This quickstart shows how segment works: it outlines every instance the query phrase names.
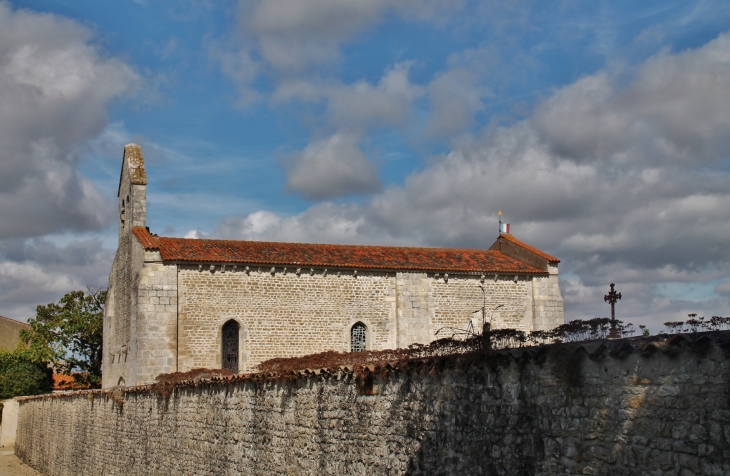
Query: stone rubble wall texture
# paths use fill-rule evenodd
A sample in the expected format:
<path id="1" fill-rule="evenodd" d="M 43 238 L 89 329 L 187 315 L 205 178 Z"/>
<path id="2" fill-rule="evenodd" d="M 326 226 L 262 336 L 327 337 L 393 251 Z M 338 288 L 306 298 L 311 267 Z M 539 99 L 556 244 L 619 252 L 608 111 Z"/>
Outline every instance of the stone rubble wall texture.
<path id="1" fill-rule="evenodd" d="M 176 389 L 166 398 L 146 388 L 84 392 L 66 396 L 31 397 L 21 401 L 15 454 L 27 463 L 50 476 L 89 474 L 120 475 L 269 475 L 273 474 L 394 475 L 472 474 L 495 475 L 700 475 L 730 474 L 730 355 L 726 349 L 712 342 L 702 348 L 677 347 L 667 354 L 659 350 L 647 356 L 636 351 L 620 358 L 567 345 L 550 346 L 549 352 L 529 351 L 500 352 L 478 356 L 455 356 L 418 365 L 413 363 L 384 375 L 361 379 L 346 370 L 287 379 L 250 378 L 228 382 L 202 382 Z"/>

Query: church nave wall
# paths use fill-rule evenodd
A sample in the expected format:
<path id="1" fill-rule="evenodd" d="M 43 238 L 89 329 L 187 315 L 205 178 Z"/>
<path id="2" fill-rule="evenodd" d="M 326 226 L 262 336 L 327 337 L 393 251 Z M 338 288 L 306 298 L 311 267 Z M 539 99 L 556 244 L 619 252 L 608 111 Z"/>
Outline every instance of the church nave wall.
<path id="1" fill-rule="evenodd" d="M 234 320 L 240 324 L 240 347 L 239 370 L 250 371 L 259 363 L 270 358 L 304 355 L 329 350 L 346 352 L 350 350 L 349 332 L 352 325 L 361 320 L 368 328 L 368 348 L 375 350 L 395 347 L 395 307 L 394 274 L 362 271 L 355 277 L 352 270 L 316 269 L 311 275 L 309 269 L 296 273 L 296 269 L 277 267 L 272 274 L 271 267 L 250 266 L 247 272 L 244 265 L 238 267 L 215 265 L 181 265 L 179 275 L 179 366 L 181 372 L 198 367 L 221 367 L 221 327 L 229 320 Z"/>

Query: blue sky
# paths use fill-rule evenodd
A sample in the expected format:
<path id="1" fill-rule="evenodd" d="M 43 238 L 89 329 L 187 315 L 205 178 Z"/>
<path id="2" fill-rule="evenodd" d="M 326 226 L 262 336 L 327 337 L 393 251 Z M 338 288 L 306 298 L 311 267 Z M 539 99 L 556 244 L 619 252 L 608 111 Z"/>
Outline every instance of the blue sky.
<path id="1" fill-rule="evenodd" d="M 684 318 L 687 313 L 728 315 L 730 298 L 730 3 L 717 1 L 679 2 L 511 2 L 342 0 L 200 1 L 162 2 L 150 1 L 37 1 L 0 3 L 0 264 L 0 314 L 23 320 L 33 316 L 35 306 L 59 299 L 68 289 L 105 285 L 116 242 L 115 196 L 123 144 L 134 141 L 142 146 L 148 169 L 148 224 L 153 232 L 167 235 L 266 240 L 469 247 L 489 247 L 496 237 L 496 211 L 502 209 L 516 236 L 561 258 L 561 281 L 568 319 L 604 316 L 610 312 L 602 299 L 611 281 L 624 293 L 617 315 L 659 331 L 662 322 Z"/>

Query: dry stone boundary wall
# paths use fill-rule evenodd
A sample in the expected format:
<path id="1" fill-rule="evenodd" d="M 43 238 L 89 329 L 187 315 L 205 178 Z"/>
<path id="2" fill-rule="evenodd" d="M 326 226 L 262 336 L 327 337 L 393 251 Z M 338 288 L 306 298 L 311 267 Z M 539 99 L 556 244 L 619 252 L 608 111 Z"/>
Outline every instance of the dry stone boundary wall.
<path id="1" fill-rule="evenodd" d="M 256 375 L 219 382 L 198 381 L 175 389 L 169 396 L 162 396 L 145 387 L 85 392 L 64 396 L 33 397 L 21 401 L 16 453 L 26 462 L 48 475 L 102 474 L 107 475 L 194 475 L 271 474 L 401 475 L 466 474 L 503 475 L 594 474 L 649 475 L 730 474 L 730 358 L 726 346 L 708 338 L 686 339 L 680 337 L 641 353 L 631 341 L 598 342 L 585 346 L 565 344 L 471 356 L 459 356 L 402 364 L 397 369 L 357 375 L 346 369 L 286 378 Z"/>

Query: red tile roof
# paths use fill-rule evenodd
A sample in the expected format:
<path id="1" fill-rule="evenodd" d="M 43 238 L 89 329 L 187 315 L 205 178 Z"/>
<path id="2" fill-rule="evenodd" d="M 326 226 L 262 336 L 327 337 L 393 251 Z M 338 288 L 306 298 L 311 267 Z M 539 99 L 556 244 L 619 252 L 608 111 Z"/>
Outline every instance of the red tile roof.
<path id="1" fill-rule="evenodd" d="M 271 242 L 171 238 L 153 236 L 144 228 L 133 228 L 133 233 L 147 250 L 159 250 L 163 261 L 184 262 L 233 263 L 352 268 L 394 270 L 414 270 L 448 272 L 464 272 L 544 274 L 542 270 L 505 255 L 498 251 L 485 250 L 375 246 L 311 244 Z"/>
<path id="2" fill-rule="evenodd" d="M 159 237 L 151 235 L 146 228 L 138 227 L 134 227 L 132 231 L 146 250 L 159 250 Z"/>
<path id="3" fill-rule="evenodd" d="M 72 375 L 60 374 L 54 373 L 52 377 L 53 377 L 53 391 L 66 390 L 75 390 L 86 389 L 90 388 L 90 384 L 83 384 L 77 383 Z"/>
<path id="4" fill-rule="evenodd" d="M 512 234 L 503 233 L 499 235 L 506 239 L 514 244 L 519 246 L 530 251 L 547 260 L 550 262 L 555 262 L 559 264 L 560 260 L 554 257 L 515 238 Z"/>

